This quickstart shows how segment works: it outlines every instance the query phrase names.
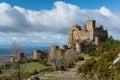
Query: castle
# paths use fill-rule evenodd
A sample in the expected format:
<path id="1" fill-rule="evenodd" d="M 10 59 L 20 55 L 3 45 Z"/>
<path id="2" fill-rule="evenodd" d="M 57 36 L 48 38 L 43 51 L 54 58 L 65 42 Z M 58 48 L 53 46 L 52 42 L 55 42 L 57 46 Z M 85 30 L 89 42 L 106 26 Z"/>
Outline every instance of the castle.
<path id="1" fill-rule="evenodd" d="M 100 41 L 105 41 L 107 39 L 108 35 L 108 34 L 107 30 L 104 30 L 102 25 L 98 27 L 96 27 L 96 21 L 94 20 L 88 20 L 84 28 L 84 30 L 82 30 L 81 26 L 77 25 L 77 24 L 72 27 L 68 32 L 68 47 L 71 48 L 76 45 L 76 48 L 78 46 L 80 47 L 78 48 L 83 47 L 84 44 L 82 44 L 85 40 L 86 41 L 92 42 L 92 45 L 86 45 L 87 47 L 90 46 L 89 47 L 93 46 L 93 48 L 97 48 L 95 47 L 98 46 Z M 86 48 L 87 49 L 84 45 L 84 50 Z M 79 45 L 83 45 L 81 46 Z"/>

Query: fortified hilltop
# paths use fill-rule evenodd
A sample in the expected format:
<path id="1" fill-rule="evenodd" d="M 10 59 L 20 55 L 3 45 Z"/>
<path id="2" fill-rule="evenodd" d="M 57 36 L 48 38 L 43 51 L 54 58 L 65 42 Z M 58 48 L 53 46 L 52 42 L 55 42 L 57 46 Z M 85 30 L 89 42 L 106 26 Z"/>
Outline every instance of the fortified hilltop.
<path id="1" fill-rule="evenodd" d="M 102 25 L 101 25 L 98 27 L 96 27 L 96 21 L 94 20 L 88 20 L 84 28 L 84 30 L 82 30 L 81 26 L 77 25 L 77 24 L 72 27 L 68 32 L 68 47 L 71 48 L 76 45 L 77 48 L 77 46 L 82 47 L 84 46 L 78 46 L 80 45 L 84 45 L 83 41 L 84 42 L 87 41 L 92 43 L 93 44 L 88 46 L 90 47 L 94 45 L 94 47 L 99 45 L 100 40 L 101 41 L 105 41 L 108 37 L 108 33 L 107 30 L 104 30 Z M 87 49 L 85 46 L 84 47 L 85 48 Z"/>

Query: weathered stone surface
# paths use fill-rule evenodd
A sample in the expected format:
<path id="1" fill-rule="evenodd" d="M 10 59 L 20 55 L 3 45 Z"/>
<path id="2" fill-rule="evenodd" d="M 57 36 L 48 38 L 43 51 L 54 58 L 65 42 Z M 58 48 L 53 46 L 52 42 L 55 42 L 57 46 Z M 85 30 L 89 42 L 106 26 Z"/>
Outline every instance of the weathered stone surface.
<path id="1" fill-rule="evenodd" d="M 40 59 L 41 51 L 39 50 L 34 50 L 34 55 L 33 59 L 39 60 Z"/>
<path id="2" fill-rule="evenodd" d="M 33 59 L 37 60 L 41 60 L 47 58 L 48 54 L 47 53 L 40 50 L 34 50 L 34 54 Z"/>
<path id="3" fill-rule="evenodd" d="M 97 29 L 95 20 L 88 20 L 85 26 L 85 30 L 82 30 L 80 26 L 78 25 L 74 25 L 68 32 L 68 47 L 71 48 L 74 44 L 75 46 L 76 42 L 81 43 L 81 42 L 86 40 L 93 41 L 94 41 L 95 44 L 95 42 L 95 37 L 99 37 L 100 41 L 103 41 L 106 40 L 106 39 L 108 36 L 107 30 L 105 30 L 104 31 L 103 26 L 101 26 L 98 28 Z M 99 40 L 96 39 L 97 41 L 96 42 L 99 42 Z M 97 45 L 100 43 L 96 43 Z"/>
<path id="4" fill-rule="evenodd" d="M 23 52 L 19 52 L 21 53 L 18 53 L 18 58 L 21 60 L 25 57 Z"/>
<path id="5" fill-rule="evenodd" d="M 64 45 L 60 47 L 61 50 L 66 51 L 68 48 L 68 46 L 66 45 Z"/>

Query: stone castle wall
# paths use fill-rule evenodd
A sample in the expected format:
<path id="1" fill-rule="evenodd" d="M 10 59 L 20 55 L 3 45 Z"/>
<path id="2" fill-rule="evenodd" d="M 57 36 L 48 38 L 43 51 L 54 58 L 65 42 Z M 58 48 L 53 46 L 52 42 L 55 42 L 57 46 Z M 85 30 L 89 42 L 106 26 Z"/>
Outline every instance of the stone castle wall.
<path id="1" fill-rule="evenodd" d="M 86 31 L 74 31 L 73 34 L 73 39 L 76 40 L 83 41 L 83 40 L 91 38 L 90 37 L 90 32 Z M 83 35 L 84 35 L 84 36 L 83 37 Z"/>
<path id="2" fill-rule="evenodd" d="M 84 51 L 92 50 L 96 50 L 97 46 L 98 45 L 94 44 L 87 45 L 83 43 L 76 43 L 76 52 L 79 53 L 83 52 Z"/>
<path id="3" fill-rule="evenodd" d="M 98 45 L 84 45 L 83 47 L 83 51 L 94 50 L 96 50 L 97 46 Z"/>
<path id="4" fill-rule="evenodd" d="M 88 20 L 85 26 L 85 30 L 82 30 L 81 26 L 77 25 L 78 24 L 75 25 L 69 30 L 68 35 L 68 47 L 71 48 L 76 42 L 80 42 L 79 43 L 86 40 L 93 41 L 95 42 L 95 37 L 100 37 L 98 38 L 102 41 L 106 40 L 106 39 L 108 36 L 107 30 L 105 30 L 104 31 L 103 26 L 101 26 L 98 28 L 96 28 L 96 24 L 95 20 Z"/>
<path id="5" fill-rule="evenodd" d="M 102 29 L 100 28 L 96 28 L 94 34 L 94 36 L 100 37 L 101 42 L 102 41 L 106 40 L 106 39 L 108 36 L 107 30 L 103 30 L 103 27 Z"/>

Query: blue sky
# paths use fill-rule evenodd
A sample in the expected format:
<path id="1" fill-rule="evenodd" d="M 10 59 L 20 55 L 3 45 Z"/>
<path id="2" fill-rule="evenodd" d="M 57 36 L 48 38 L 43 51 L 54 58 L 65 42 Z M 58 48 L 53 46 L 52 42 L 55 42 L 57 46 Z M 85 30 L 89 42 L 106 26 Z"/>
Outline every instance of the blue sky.
<path id="1" fill-rule="evenodd" d="M 43 9 L 51 9 L 52 8 L 55 1 L 61 1 L 72 4 L 79 6 L 81 8 L 88 9 L 92 9 L 101 8 L 99 7 L 104 6 L 110 9 L 111 10 L 116 11 L 120 11 L 120 10 L 119 6 L 120 8 L 119 2 L 120 4 L 120 0 L 0 0 L 0 2 L 6 2 L 10 4 L 12 6 L 18 6 L 22 7 L 26 9 L 38 10 Z"/>
<path id="2" fill-rule="evenodd" d="M 15 40 L 21 43 L 31 44 L 35 44 L 48 45 L 56 44 L 60 45 L 67 44 L 68 35 L 67 32 L 70 29 L 72 25 L 77 24 L 78 24 L 83 27 L 88 19 L 95 19 L 97 23 L 97 25 L 95 26 L 104 25 L 104 28 L 108 30 L 109 34 L 113 36 L 113 38 L 118 39 L 120 40 L 119 36 L 118 32 L 119 34 L 120 26 L 119 28 L 120 22 L 120 4 L 119 6 L 120 0 L 0 0 L 0 44 L 7 44 L 11 43 L 12 40 Z"/>

